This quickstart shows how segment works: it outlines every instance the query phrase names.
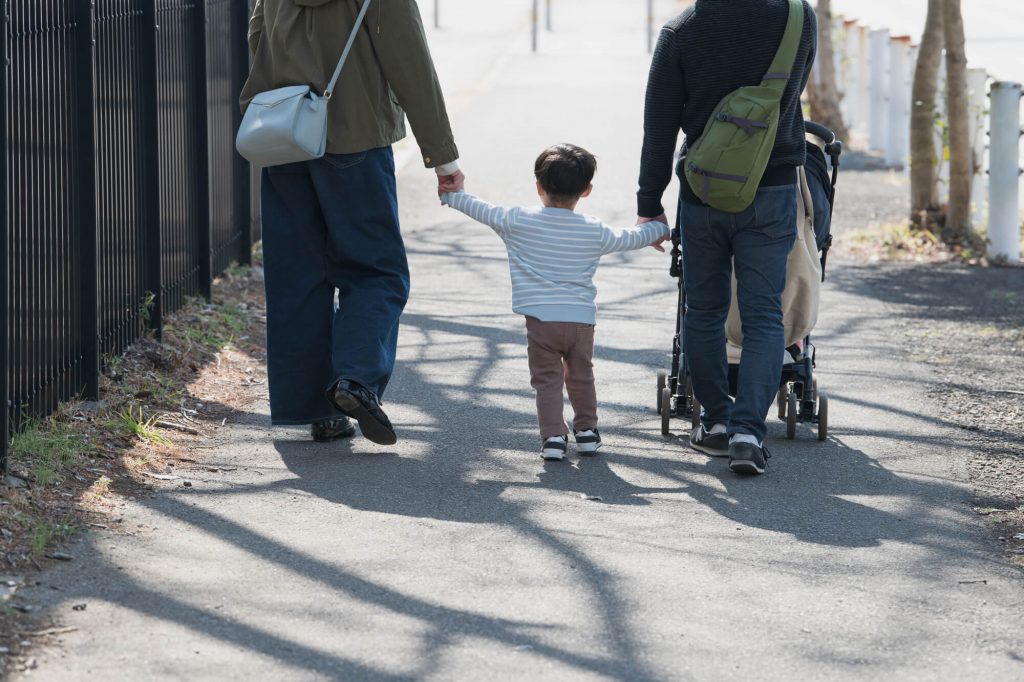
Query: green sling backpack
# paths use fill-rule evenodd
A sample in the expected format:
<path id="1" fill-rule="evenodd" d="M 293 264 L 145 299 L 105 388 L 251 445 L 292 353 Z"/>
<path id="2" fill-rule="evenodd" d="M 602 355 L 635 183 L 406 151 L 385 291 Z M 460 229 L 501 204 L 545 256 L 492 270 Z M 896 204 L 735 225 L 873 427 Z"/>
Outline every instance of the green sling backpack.
<path id="1" fill-rule="evenodd" d="M 792 72 L 803 32 L 804 9 L 802 0 L 789 0 L 789 15 L 784 35 L 775 57 L 760 85 L 739 88 L 726 96 L 715 109 L 699 139 L 687 150 L 684 171 L 689 186 L 703 202 L 718 210 L 731 213 L 740 213 L 752 204 L 774 147 L 780 118 L 780 103 Z"/>

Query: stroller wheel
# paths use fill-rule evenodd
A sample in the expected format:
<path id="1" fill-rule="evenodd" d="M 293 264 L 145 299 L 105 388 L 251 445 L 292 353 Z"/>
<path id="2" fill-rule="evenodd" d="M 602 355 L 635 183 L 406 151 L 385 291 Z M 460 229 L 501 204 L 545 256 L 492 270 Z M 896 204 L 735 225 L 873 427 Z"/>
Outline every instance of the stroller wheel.
<path id="1" fill-rule="evenodd" d="M 667 387 L 662 389 L 661 394 L 661 431 L 662 435 L 666 436 L 670 434 L 670 424 L 672 408 L 671 402 L 672 400 L 671 390 Z"/>
<path id="2" fill-rule="evenodd" d="M 787 414 L 787 404 L 789 393 L 789 384 L 786 383 L 781 386 L 777 397 L 778 417 L 780 420 L 785 421 Z"/>
<path id="3" fill-rule="evenodd" d="M 828 434 L 828 398 L 826 394 L 821 393 L 818 399 L 818 437 L 819 441 L 823 441 L 827 440 Z"/>
<path id="4" fill-rule="evenodd" d="M 666 386 L 666 379 L 667 375 L 664 370 L 659 370 L 657 374 L 657 387 L 656 408 L 658 413 L 661 414 L 663 409 L 663 392 Z"/>
<path id="5" fill-rule="evenodd" d="M 795 439 L 798 414 L 798 400 L 795 393 L 789 393 L 787 400 L 787 413 L 786 417 L 787 431 L 787 438 L 791 440 Z"/>

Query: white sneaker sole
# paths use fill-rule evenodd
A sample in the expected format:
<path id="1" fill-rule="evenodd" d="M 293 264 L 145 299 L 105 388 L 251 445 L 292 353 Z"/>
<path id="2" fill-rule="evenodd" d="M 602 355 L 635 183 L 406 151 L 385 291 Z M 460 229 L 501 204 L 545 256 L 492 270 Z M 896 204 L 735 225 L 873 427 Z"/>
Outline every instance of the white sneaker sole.
<path id="1" fill-rule="evenodd" d="M 691 441 L 689 446 L 693 449 L 713 457 L 728 457 L 729 454 L 728 450 L 717 450 Z"/>
<path id="2" fill-rule="evenodd" d="M 543 460 L 550 461 L 562 461 L 566 458 L 566 453 L 559 450 L 544 450 L 541 455 Z"/>
<path id="3" fill-rule="evenodd" d="M 584 456 L 593 455 L 602 447 L 602 443 L 598 442 L 599 443 L 587 443 L 581 444 L 577 443 L 577 451 L 579 454 Z"/>

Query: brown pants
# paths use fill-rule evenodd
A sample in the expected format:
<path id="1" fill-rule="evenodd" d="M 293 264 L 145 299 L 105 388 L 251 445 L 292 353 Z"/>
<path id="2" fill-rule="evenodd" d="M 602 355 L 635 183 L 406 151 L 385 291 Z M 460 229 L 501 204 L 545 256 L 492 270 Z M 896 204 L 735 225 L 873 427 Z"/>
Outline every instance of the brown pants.
<path id="1" fill-rule="evenodd" d="M 542 438 L 567 435 L 568 429 L 563 417 L 563 384 L 567 390 L 574 412 L 574 429 L 581 431 L 596 428 L 598 424 L 596 391 L 593 370 L 594 325 L 559 322 L 546 322 L 527 316 L 526 321 L 531 384 L 535 390 L 538 419 Z"/>

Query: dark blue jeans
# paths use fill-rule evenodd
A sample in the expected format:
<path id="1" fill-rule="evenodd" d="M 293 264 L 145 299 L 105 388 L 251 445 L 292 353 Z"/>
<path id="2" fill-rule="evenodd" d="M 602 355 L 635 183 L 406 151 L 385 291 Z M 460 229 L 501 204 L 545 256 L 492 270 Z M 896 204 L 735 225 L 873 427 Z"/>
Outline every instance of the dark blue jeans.
<path id="1" fill-rule="evenodd" d="M 328 155 L 324 159 L 264 169 L 262 179 L 263 244 L 267 306 L 268 366 L 272 420 L 275 425 L 305 424 L 336 416 L 336 411 L 325 397 L 325 391 L 338 377 L 353 380 L 383 396 L 394 367 L 400 317 L 409 296 L 410 283 L 406 253 L 399 225 L 394 159 L 391 148 L 381 148 L 355 154 Z"/>
<path id="2" fill-rule="evenodd" d="M 708 428 L 718 423 L 726 423 L 729 434 L 749 434 L 762 441 L 766 434 L 765 418 L 780 384 L 784 343 L 784 332 L 781 299 L 785 285 L 788 257 L 795 240 L 797 227 L 797 206 L 794 186 L 762 188 L 750 207 L 742 213 L 732 214 L 684 202 L 680 203 L 685 287 L 687 299 L 684 333 L 685 353 L 696 397 L 704 408 L 703 422 Z M 730 398 L 726 346 L 725 325 L 731 301 L 731 278 L 734 262 L 738 287 L 738 301 L 744 341 L 735 402 Z"/>

